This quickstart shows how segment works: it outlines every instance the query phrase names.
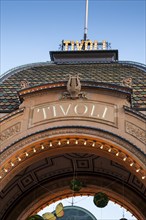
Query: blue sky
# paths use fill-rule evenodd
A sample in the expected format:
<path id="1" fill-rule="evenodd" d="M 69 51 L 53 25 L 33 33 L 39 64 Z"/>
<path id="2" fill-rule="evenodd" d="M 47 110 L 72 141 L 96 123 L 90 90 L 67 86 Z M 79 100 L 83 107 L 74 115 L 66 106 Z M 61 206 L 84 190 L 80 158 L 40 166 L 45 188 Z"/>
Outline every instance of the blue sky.
<path id="1" fill-rule="evenodd" d="M 62 40 L 79 40 L 83 39 L 85 10 L 85 0 L 28 0 L 1 0 L 1 74 L 2 74 L 12 68 L 29 63 L 50 61 L 49 51 L 54 50 L 58 50 L 60 44 Z M 100 41 L 105 40 L 111 43 L 113 49 L 119 49 L 119 59 L 133 61 L 146 64 L 146 4 L 145 0 L 89 0 L 89 13 L 88 38 L 93 41 L 96 40 Z M 109 219 L 109 213 L 111 213 L 111 219 L 114 212 L 116 218 L 122 217 L 122 211 L 119 207 L 115 213 L 115 206 L 110 205 L 108 211 L 105 212 L 100 210 L 99 217 L 101 220 L 101 214 L 104 219 Z M 95 208 L 88 199 L 81 203 L 86 207 L 90 207 L 91 211 Z M 130 219 L 136 219 L 131 217 L 127 214 Z M 105 213 L 108 218 L 104 217 Z"/>
<path id="2" fill-rule="evenodd" d="M 58 49 L 62 39 L 69 40 L 81 40 L 83 37 L 85 10 L 85 0 L 30 0 L 1 0 L 1 74 L 12 68 L 21 65 L 35 62 L 50 61 L 49 51 Z M 129 60 L 146 64 L 146 34 L 145 36 L 146 28 L 146 4 L 145 0 L 89 0 L 89 14 L 88 37 L 91 40 L 97 40 L 99 41 L 106 40 L 111 43 L 113 49 L 119 49 L 119 60 Z"/>
<path id="3" fill-rule="evenodd" d="M 85 196 L 79 197 L 79 196 L 73 198 L 73 205 L 75 206 L 82 207 L 86 209 L 92 213 L 97 219 L 98 220 L 120 220 L 123 216 L 124 213 L 124 217 L 128 219 L 126 220 L 136 220 L 136 218 L 129 213 L 129 212 L 118 205 L 110 201 L 109 202 L 107 206 L 103 208 L 99 208 L 94 205 L 92 196 Z M 62 202 L 63 206 L 71 206 L 72 200 L 72 198 L 68 198 L 56 202 L 48 206 L 39 212 L 38 214 L 41 215 L 47 212 L 53 212 L 55 209 L 56 205 L 60 202 Z"/>

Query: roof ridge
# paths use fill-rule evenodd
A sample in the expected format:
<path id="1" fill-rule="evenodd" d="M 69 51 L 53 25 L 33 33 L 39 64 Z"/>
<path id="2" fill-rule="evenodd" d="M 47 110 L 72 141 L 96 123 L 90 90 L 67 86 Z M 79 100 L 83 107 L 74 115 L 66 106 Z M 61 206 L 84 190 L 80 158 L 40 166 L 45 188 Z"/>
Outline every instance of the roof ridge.
<path id="1" fill-rule="evenodd" d="M 93 62 L 87 61 L 79 61 L 61 62 L 61 61 L 57 63 L 58 65 L 65 64 L 83 64 L 81 65 L 86 64 L 119 64 L 131 66 L 137 67 L 139 69 L 145 72 L 146 74 L 146 65 L 144 64 L 132 61 L 113 61 L 107 62 L 109 61 L 103 62 L 97 62 L 91 61 Z M 2 74 L 0 78 L 0 82 L 2 82 L 10 76 L 21 71 L 25 70 L 29 68 L 45 66 L 53 64 L 56 65 L 56 63 L 52 61 L 47 61 L 45 62 L 39 62 L 27 64 L 21 65 L 17 67 L 11 69 L 7 71 L 3 74 Z"/>
<path id="2" fill-rule="evenodd" d="M 45 66 L 49 64 L 53 64 L 55 63 L 51 61 L 48 61 L 44 62 L 39 62 L 27 64 L 21 65 L 17 67 L 15 67 L 7 71 L 0 76 L 0 82 L 2 82 L 10 76 L 14 74 L 27 69 L 30 68 L 41 66 Z"/>

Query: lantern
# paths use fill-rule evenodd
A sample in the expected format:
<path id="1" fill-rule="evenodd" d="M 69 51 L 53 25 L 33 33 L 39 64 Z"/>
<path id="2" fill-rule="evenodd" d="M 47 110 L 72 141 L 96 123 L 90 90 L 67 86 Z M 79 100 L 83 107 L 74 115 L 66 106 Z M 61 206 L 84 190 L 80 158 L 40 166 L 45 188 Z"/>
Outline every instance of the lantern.
<path id="1" fill-rule="evenodd" d="M 109 199 L 107 195 L 106 194 L 102 192 L 99 192 L 94 195 L 94 199 L 93 200 L 95 205 L 100 208 L 104 208 L 108 203 Z"/>
<path id="2" fill-rule="evenodd" d="M 35 215 L 28 217 L 27 220 L 44 220 L 44 218 L 39 215 Z"/>
<path id="3" fill-rule="evenodd" d="M 74 179 L 72 181 L 71 179 L 70 188 L 75 192 L 79 192 L 82 187 L 82 182 L 80 180 Z"/>

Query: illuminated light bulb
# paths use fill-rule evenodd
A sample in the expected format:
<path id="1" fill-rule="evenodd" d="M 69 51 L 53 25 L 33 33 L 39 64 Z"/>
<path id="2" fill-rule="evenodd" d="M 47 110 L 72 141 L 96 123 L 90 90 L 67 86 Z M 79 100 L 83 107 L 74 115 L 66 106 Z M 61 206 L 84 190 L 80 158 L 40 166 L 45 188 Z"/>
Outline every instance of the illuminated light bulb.
<path id="1" fill-rule="evenodd" d="M 68 145 L 70 143 L 68 139 L 67 142 Z"/>
<path id="2" fill-rule="evenodd" d="M 34 147 L 33 150 L 34 154 L 36 151 L 36 149 Z"/>
<path id="3" fill-rule="evenodd" d="M 8 170 L 9 169 L 4 168 L 4 172 L 6 172 L 7 174 Z"/>
<path id="4" fill-rule="evenodd" d="M 58 145 L 61 145 L 61 141 L 58 141 Z"/>
<path id="5" fill-rule="evenodd" d="M 140 170 L 140 168 L 136 169 L 136 172 L 139 172 Z"/>
<path id="6" fill-rule="evenodd" d="M 14 167 L 14 163 L 12 162 L 11 161 L 11 166 Z"/>
<path id="7" fill-rule="evenodd" d="M 77 141 L 76 139 L 75 144 L 78 144 L 78 140 Z"/>
<path id="8" fill-rule="evenodd" d="M 93 142 L 92 144 L 93 148 L 95 146 L 95 142 Z"/>
<path id="9" fill-rule="evenodd" d="M 88 142 L 84 141 L 84 145 L 88 144 L 86 143 Z"/>
<path id="10" fill-rule="evenodd" d="M 102 46 L 104 47 L 102 48 L 103 50 L 106 49 L 106 41 L 104 39 Z"/>
<path id="11" fill-rule="evenodd" d="M 103 149 L 103 145 L 102 146 L 101 144 L 100 149 Z"/>
<path id="12" fill-rule="evenodd" d="M 130 166 L 133 166 L 134 164 L 134 162 L 132 162 L 131 161 Z"/>
<path id="13" fill-rule="evenodd" d="M 142 176 L 143 181 L 146 177 L 146 176 Z"/>
<path id="14" fill-rule="evenodd" d="M 123 159 L 123 161 L 126 161 L 127 159 L 126 155 Z"/>
<path id="15" fill-rule="evenodd" d="M 44 145 L 41 145 L 41 149 L 43 150 L 44 149 Z"/>
<path id="16" fill-rule="evenodd" d="M 0 176 L 0 179 L 2 179 L 2 176 Z"/>
<path id="17" fill-rule="evenodd" d="M 112 149 L 110 148 L 109 147 L 108 152 L 111 152 Z"/>
<path id="18" fill-rule="evenodd" d="M 52 142 L 51 143 L 50 141 L 49 146 L 52 147 Z"/>
<path id="19" fill-rule="evenodd" d="M 17 161 L 21 161 L 21 158 L 20 157 L 16 158 L 19 160 Z"/>
<path id="20" fill-rule="evenodd" d="M 117 151 L 116 156 L 119 156 L 119 152 L 118 153 Z"/>
<path id="21" fill-rule="evenodd" d="M 29 155 L 26 151 L 25 154 L 27 158 Z"/>

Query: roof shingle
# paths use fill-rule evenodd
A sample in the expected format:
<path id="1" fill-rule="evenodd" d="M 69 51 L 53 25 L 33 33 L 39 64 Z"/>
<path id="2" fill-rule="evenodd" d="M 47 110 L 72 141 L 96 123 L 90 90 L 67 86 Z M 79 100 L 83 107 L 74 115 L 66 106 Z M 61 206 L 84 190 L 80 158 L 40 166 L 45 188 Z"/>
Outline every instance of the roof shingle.
<path id="1" fill-rule="evenodd" d="M 46 63 L 43 65 L 30 65 L 26 68 L 18 69 L 12 73 L 11 72 L 6 76 L 1 85 L 1 90 L 2 90 L 0 98 L 1 99 L 0 104 L 0 112 L 11 112 L 14 110 L 18 109 L 20 102 L 17 93 L 17 91 L 21 89 L 20 83 L 24 79 L 28 81 L 30 86 L 34 86 L 42 84 L 51 83 L 65 81 L 68 79 L 68 75 L 79 74 L 82 82 L 82 80 L 109 83 L 113 83 L 117 85 L 120 85 L 123 79 L 131 77 L 132 79 L 132 87 L 133 91 L 132 100 L 132 104 L 133 108 L 146 108 L 146 71 L 143 70 L 134 65 L 123 64 L 116 62 L 114 63 L 90 63 L 58 64 Z"/>

